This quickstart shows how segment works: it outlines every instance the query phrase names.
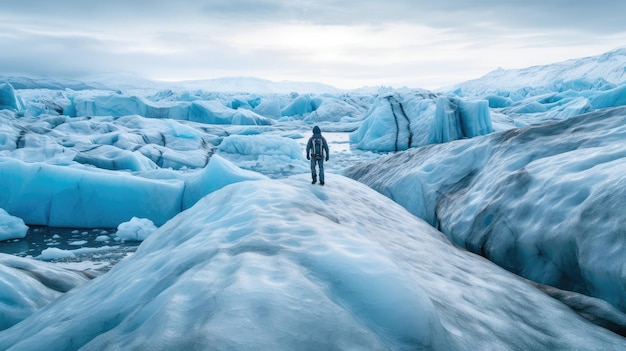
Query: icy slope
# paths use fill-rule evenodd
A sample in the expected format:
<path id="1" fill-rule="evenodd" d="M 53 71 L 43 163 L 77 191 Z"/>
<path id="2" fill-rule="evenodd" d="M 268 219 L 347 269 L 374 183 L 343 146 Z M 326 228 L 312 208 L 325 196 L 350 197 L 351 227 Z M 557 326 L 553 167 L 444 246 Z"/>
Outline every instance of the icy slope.
<path id="1" fill-rule="evenodd" d="M 626 108 L 622 107 L 575 117 L 559 123 L 550 123 L 493 134 L 488 136 L 411 150 L 347 170 L 346 174 L 372 187 L 438 228 L 458 244 L 493 261 L 514 272 L 538 282 L 602 298 L 626 312 L 626 264 L 624 227 L 626 219 L 623 203 L 626 196 Z"/>
<path id="2" fill-rule="evenodd" d="M 70 292 L 22 322 L 0 333 L 0 349 L 28 350 L 37 348 L 94 350 L 123 349 L 171 350 L 176 349 L 229 349 L 246 350 L 271 349 L 316 350 L 323 349 L 446 350 L 593 349 L 616 350 L 626 347 L 625 339 L 584 321 L 568 308 L 484 259 L 456 248 L 440 233 L 390 200 L 361 184 L 340 176 L 329 175 L 327 187 L 312 186 L 304 176 L 283 180 L 241 182 L 216 191 L 160 228 L 143 242 L 135 254 L 121 262 L 108 273 Z"/>

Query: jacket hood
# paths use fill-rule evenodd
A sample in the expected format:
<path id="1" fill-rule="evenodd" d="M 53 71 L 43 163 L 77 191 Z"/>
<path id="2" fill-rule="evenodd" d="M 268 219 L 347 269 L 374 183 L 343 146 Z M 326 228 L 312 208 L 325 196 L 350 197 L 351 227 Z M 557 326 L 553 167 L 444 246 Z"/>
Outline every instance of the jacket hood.
<path id="1" fill-rule="evenodd" d="M 319 127 L 318 126 L 314 126 L 313 130 L 313 134 L 321 134 L 321 131 Z"/>

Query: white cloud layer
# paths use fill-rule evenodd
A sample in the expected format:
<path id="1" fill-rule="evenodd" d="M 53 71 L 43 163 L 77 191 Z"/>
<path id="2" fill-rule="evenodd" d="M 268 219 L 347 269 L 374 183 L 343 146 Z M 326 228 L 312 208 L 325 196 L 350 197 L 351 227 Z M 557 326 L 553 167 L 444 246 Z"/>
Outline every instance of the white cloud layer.
<path id="1" fill-rule="evenodd" d="M 249 0 L 221 1 L 109 1 L 105 2 L 20 0 L 6 3 L 0 16 L 0 46 L 8 49 L 0 57 L 0 66 L 5 73 L 75 77 L 106 72 L 132 72 L 152 79 L 179 80 L 213 78 L 225 76 L 253 76 L 274 80 L 318 81 L 344 88 L 353 88 L 365 85 L 382 85 L 420 87 L 433 89 L 478 77 L 498 67 L 519 68 L 579 57 L 596 55 L 623 45 L 626 41 L 626 24 L 619 15 L 626 10 L 626 4 L 604 1 L 572 3 L 565 1 L 546 1 L 507 2 L 486 0 L 469 3 L 461 1 L 306 1 L 253 1 Z"/>

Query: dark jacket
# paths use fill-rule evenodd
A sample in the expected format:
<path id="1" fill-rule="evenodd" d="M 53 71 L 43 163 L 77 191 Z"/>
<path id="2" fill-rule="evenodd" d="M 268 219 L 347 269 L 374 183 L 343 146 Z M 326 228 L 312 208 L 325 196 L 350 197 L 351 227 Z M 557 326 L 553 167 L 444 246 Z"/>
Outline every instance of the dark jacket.
<path id="1" fill-rule="evenodd" d="M 313 139 L 317 137 L 321 138 L 322 140 L 322 159 L 324 159 L 324 157 L 327 162 L 329 158 L 329 150 L 327 142 L 325 138 L 321 135 L 321 131 L 319 127 L 316 125 L 313 129 L 313 136 L 310 137 L 307 143 L 306 151 L 307 159 L 310 159 L 314 152 L 313 147 Z"/>

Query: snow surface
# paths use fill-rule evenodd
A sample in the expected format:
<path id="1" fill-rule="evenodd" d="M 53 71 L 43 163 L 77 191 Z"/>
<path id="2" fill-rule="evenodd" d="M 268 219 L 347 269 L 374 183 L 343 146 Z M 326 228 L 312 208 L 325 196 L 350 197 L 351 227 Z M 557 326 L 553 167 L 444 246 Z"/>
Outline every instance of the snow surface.
<path id="1" fill-rule="evenodd" d="M 622 201 L 626 196 L 624 148 L 626 85 L 618 73 L 623 69 L 623 49 L 600 56 L 522 70 L 501 71 L 447 91 L 372 89 L 339 92 L 323 86 L 288 84 L 289 90 L 272 90 L 275 85 L 252 79 L 236 78 L 210 82 L 158 83 L 138 79 L 98 78 L 84 82 L 12 77 L 0 89 L 0 230 L 7 228 L 0 243 L 18 244 L 42 236 L 36 225 L 76 228 L 70 239 L 55 235 L 34 259 L 0 254 L 0 349 L 33 350 L 46 349 L 361 349 L 506 350 L 547 349 L 626 350 L 626 298 Z M 314 125 L 320 126 L 331 147 L 326 186 L 311 185 L 303 147 Z M 69 261 L 111 253 L 121 261 L 105 274 Z M 134 254 L 120 249 L 124 241 L 143 240 Z"/>
<path id="2" fill-rule="evenodd" d="M 390 200 L 361 184 L 337 175 L 331 175 L 326 187 L 309 185 L 308 177 L 236 183 L 214 192 L 160 228 L 143 242 L 136 253 L 114 267 L 110 272 L 75 290 L 0 335 L 0 348 L 33 349 L 43 344 L 52 349 L 207 349 L 416 349 L 423 348 L 439 350 L 462 349 L 618 349 L 626 347 L 626 340 L 581 318 L 568 308 L 484 259 L 456 248 L 437 231 Z"/>

